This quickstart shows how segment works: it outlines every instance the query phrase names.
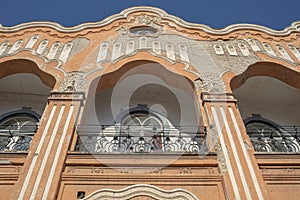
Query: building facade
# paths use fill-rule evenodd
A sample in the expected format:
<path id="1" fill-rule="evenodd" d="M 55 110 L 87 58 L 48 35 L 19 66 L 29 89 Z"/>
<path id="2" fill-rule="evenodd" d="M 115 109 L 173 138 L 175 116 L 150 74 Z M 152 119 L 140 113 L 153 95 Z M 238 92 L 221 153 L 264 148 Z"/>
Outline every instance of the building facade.
<path id="1" fill-rule="evenodd" d="M 300 194 L 300 148 L 298 131 L 300 120 L 300 22 L 296 22 L 286 29 L 279 31 L 256 25 L 239 24 L 216 30 L 204 25 L 188 23 L 157 8 L 149 7 L 133 7 L 99 22 L 81 24 L 74 27 L 63 27 L 56 23 L 44 22 L 32 22 L 10 27 L 0 27 L 0 185 L 1 199 L 27 200 L 82 199 L 88 200 L 105 199 L 238 199 L 296 199 Z"/>

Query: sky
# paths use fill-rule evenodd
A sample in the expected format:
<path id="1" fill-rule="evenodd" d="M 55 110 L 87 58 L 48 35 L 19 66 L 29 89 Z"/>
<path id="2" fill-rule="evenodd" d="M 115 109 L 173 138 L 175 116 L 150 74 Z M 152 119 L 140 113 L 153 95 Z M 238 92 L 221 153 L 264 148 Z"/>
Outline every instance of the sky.
<path id="1" fill-rule="evenodd" d="M 213 28 L 220 29 L 232 24 L 243 23 L 248 23 L 262 25 L 277 30 L 281 30 L 291 25 L 291 23 L 300 19 L 300 0 L 80 0 L 6 0 L 1 2 L 0 13 L 0 23 L 4 26 L 13 26 L 21 23 L 35 21 L 49 21 L 56 22 L 64 26 L 74 26 L 86 22 L 91 22 L 100 21 L 111 15 L 118 13 L 127 8 L 134 6 L 152 6 L 160 8 L 164 10 L 168 13 L 176 16 L 188 22 L 208 25 Z"/>

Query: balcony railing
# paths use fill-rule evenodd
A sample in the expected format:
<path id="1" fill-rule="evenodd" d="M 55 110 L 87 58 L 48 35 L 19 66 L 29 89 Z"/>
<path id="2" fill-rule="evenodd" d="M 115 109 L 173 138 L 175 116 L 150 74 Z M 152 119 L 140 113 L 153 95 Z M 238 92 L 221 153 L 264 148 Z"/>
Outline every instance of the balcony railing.
<path id="1" fill-rule="evenodd" d="M 10 130 L 4 129 L 0 129 L 0 151 L 26 151 L 28 150 L 33 136 L 34 136 L 35 132 L 30 131 Z M 32 129 L 32 127 L 29 128 Z"/>
<path id="2" fill-rule="evenodd" d="M 262 129 L 248 128 L 247 127 L 247 132 L 252 142 L 253 148 L 254 146 L 255 151 L 260 152 L 300 152 L 300 126 L 286 126 L 278 128 L 274 127 L 270 127 Z"/>
<path id="3" fill-rule="evenodd" d="M 91 126 L 81 126 L 77 127 L 78 138 L 76 147 L 76 151 L 85 152 L 120 153 L 139 153 L 162 152 L 170 152 L 181 153 L 185 152 L 194 153 L 198 153 L 205 152 L 207 149 L 205 143 L 206 129 L 203 127 L 181 127 L 167 128 L 165 127 L 160 130 L 152 126 L 115 126 L 117 125 L 109 126 Z"/>

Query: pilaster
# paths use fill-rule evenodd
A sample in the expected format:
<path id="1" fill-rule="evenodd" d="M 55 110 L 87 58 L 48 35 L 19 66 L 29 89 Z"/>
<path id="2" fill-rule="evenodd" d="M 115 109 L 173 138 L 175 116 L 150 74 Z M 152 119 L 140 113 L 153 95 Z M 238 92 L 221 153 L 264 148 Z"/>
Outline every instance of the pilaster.
<path id="1" fill-rule="evenodd" d="M 44 200 L 56 199 L 56 195 L 58 191 L 60 179 L 67 153 L 73 136 L 78 114 L 81 108 L 84 97 L 84 93 L 80 92 L 52 92 L 50 97 L 48 99 L 48 105 L 47 105 L 41 120 L 39 128 L 32 141 L 29 152 L 25 162 L 18 181 L 16 185 L 16 191 L 12 199 L 24 200 L 31 199 L 46 199 Z"/>
<path id="2" fill-rule="evenodd" d="M 219 169 L 224 176 L 225 189 L 228 197 L 228 199 L 249 199 L 247 200 L 256 199 L 268 199 L 266 187 L 258 167 L 255 161 L 254 152 L 251 143 L 247 134 L 241 117 L 236 105 L 237 101 L 231 93 L 206 93 L 202 92 L 201 97 L 204 108 L 207 114 L 210 125 L 211 125 L 208 134 L 211 140 L 213 140 L 218 154 Z"/>

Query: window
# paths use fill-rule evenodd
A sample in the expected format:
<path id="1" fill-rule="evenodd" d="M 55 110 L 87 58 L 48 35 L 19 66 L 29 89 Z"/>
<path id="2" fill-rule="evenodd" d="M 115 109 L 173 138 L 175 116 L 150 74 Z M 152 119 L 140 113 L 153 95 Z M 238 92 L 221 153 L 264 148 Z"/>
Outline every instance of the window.
<path id="1" fill-rule="evenodd" d="M 173 126 L 171 122 L 165 117 L 155 112 L 150 111 L 147 105 L 138 105 L 137 107 L 124 111 L 117 116 L 116 123 L 113 125 L 88 125 L 77 127 L 78 138 L 76 148 L 77 151 L 93 152 L 108 152 L 112 153 L 116 152 L 137 153 L 166 152 L 182 152 L 197 153 L 206 151 L 205 138 L 205 131 L 199 131 L 198 127 L 181 127 Z"/>
<path id="2" fill-rule="evenodd" d="M 26 113 L 15 113 L 13 114 L 7 115 L 1 119 L 0 124 L 0 151 L 27 151 L 29 148 L 29 146 L 33 136 L 37 129 L 38 118 L 36 116 Z"/>
<path id="3" fill-rule="evenodd" d="M 157 117 L 148 113 L 144 112 L 135 112 L 137 113 L 132 113 L 126 117 L 122 122 L 120 139 L 121 137 L 122 146 L 124 151 L 143 152 L 160 151 L 162 148 L 162 141 L 164 130 L 164 126 L 161 120 Z"/>
<path id="4" fill-rule="evenodd" d="M 258 115 L 248 119 L 245 123 L 247 131 L 250 138 L 255 151 L 260 152 L 300 152 L 300 149 L 298 133 L 298 129 L 296 126 L 282 127 L 271 121 L 263 118 Z"/>

